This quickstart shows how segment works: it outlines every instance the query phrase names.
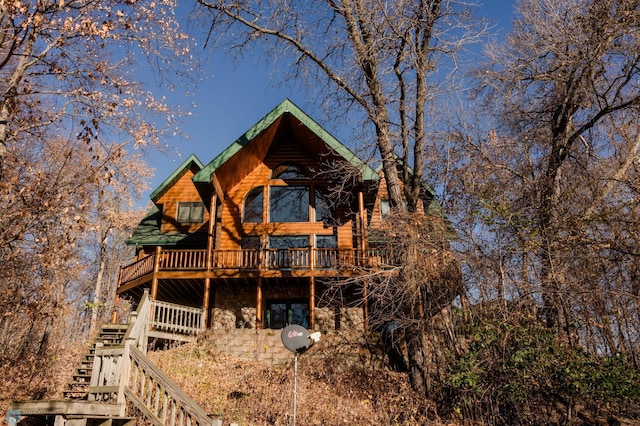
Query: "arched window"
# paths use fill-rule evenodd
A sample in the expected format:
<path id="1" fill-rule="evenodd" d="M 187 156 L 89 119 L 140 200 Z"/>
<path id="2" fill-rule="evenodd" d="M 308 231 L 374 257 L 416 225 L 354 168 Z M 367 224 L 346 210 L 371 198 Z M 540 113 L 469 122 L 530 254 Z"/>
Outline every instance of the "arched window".
<path id="1" fill-rule="evenodd" d="M 246 223 L 250 222 L 254 223 L 258 223 L 262 222 L 263 212 L 263 203 L 264 191 L 262 186 L 251 189 L 248 193 L 245 198 L 244 202 L 243 217 L 243 222 Z"/>
<path id="2" fill-rule="evenodd" d="M 272 179 L 280 179 L 285 180 L 290 179 L 294 179 L 298 180 L 303 179 L 309 179 L 308 175 L 307 175 L 302 167 L 298 165 L 290 163 L 285 163 L 273 169 L 271 176 Z"/>

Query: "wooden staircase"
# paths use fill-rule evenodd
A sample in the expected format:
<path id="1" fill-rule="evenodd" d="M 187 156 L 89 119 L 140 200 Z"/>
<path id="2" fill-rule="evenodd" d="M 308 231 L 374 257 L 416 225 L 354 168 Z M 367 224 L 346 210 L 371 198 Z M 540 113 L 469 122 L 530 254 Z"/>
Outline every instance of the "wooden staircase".
<path id="1" fill-rule="evenodd" d="M 7 418 L 14 424 L 20 424 L 22 419 L 27 419 L 28 424 L 59 426 L 130 426 L 135 424 L 136 418 L 125 415 L 133 406 L 147 421 L 156 426 L 222 426 L 222 420 L 210 416 L 161 371 L 145 354 L 149 337 L 156 332 L 163 338 L 181 341 L 194 337 L 194 330 L 202 323 L 201 319 L 192 320 L 197 313 L 193 308 L 164 303 L 158 304 L 150 300 L 146 291 L 129 325 L 109 324 L 104 326 L 76 369 L 70 382 L 63 391 L 64 400 L 36 401 L 18 401 L 9 403 Z M 184 318 L 190 318 L 186 326 Z"/>
<path id="2" fill-rule="evenodd" d="M 128 325 L 124 324 L 105 324 L 77 367 L 72 377 L 72 381 L 67 384 L 63 392 L 63 398 L 73 400 L 89 400 L 89 394 L 95 354 L 97 348 L 104 348 L 120 346 L 124 345 L 123 340 L 127 331 Z"/>

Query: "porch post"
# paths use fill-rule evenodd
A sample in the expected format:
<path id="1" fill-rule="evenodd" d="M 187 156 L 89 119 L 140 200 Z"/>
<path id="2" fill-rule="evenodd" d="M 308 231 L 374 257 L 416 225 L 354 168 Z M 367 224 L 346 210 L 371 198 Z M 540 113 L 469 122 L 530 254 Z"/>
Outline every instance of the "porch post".
<path id="1" fill-rule="evenodd" d="M 211 279 L 209 275 L 212 269 L 212 256 L 214 244 L 214 234 L 217 212 L 217 196 L 214 192 L 211 199 L 209 211 L 209 221 L 207 245 L 206 265 L 207 273 L 204 283 L 203 306 L 204 311 L 203 328 L 207 328 L 209 324 L 209 303 L 210 283 Z"/>
<path id="2" fill-rule="evenodd" d="M 156 246 L 153 275 L 151 289 L 151 299 L 155 301 L 157 297 L 158 285 L 158 280 L 157 276 L 159 271 L 160 264 L 161 248 L 160 246 Z"/>
<path id="3" fill-rule="evenodd" d="M 309 325 L 311 330 L 315 330 L 315 277 L 311 275 L 310 279 L 309 296 Z"/>
<path id="4" fill-rule="evenodd" d="M 358 195 L 358 202 L 360 222 L 360 240 L 361 248 L 366 255 L 367 243 L 367 223 L 366 210 L 364 204 L 363 192 L 359 190 Z"/>
<path id="5" fill-rule="evenodd" d="M 260 275 L 257 280 L 256 304 L 256 329 L 262 329 L 262 315 L 263 317 L 262 310 L 262 278 Z"/>

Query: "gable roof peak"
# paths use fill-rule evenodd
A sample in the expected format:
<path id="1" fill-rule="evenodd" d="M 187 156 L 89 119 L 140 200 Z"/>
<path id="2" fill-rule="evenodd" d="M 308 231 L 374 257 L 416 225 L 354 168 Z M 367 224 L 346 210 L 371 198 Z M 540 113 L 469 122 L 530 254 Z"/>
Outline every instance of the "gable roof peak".
<path id="1" fill-rule="evenodd" d="M 230 158 L 261 133 L 275 123 L 280 117 L 286 113 L 290 114 L 325 143 L 329 147 L 360 170 L 364 180 L 374 181 L 378 179 L 378 175 L 375 170 L 366 164 L 348 148 L 340 142 L 332 135 L 289 99 L 287 97 L 228 147 L 224 150 L 194 176 L 193 181 L 197 183 L 208 183 L 211 175 L 215 171 Z"/>
<path id="2" fill-rule="evenodd" d="M 192 154 L 179 165 L 169 177 L 162 182 L 150 195 L 151 200 L 155 202 L 158 196 L 171 186 L 177 178 L 181 175 L 183 171 L 194 166 L 200 171 L 204 166 L 202 162 L 198 158 L 195 154 Z"/>

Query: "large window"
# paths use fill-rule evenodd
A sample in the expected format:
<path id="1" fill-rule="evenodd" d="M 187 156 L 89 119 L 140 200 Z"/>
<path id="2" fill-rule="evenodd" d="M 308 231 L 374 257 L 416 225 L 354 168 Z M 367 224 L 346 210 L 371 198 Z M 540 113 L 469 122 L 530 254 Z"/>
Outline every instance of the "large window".
<path id="1" fill-rule="evenodd" d="M 270 187 L 269 218 L 270 222 L 309 222 L 309 210 L 310 190 L 308 186 L 295 185 L 297 186 L 274 186 Z"/>
<path id="2" fill-rule="evenodd" d="M 262 222 L 263 206 L 263 187 L 257 187 L 250 190 L 246 197 L 244 201 L 243 218 L 243 222 L 248 223 L 258 223 Z"/>
<path id="3" fill-rule="evenodd" d="M 196 223 L 204 223 L 204 207 L 203 203 L 199 202 L 179 202 L 178 207 L 177 222 L 181 224 Z"/>

